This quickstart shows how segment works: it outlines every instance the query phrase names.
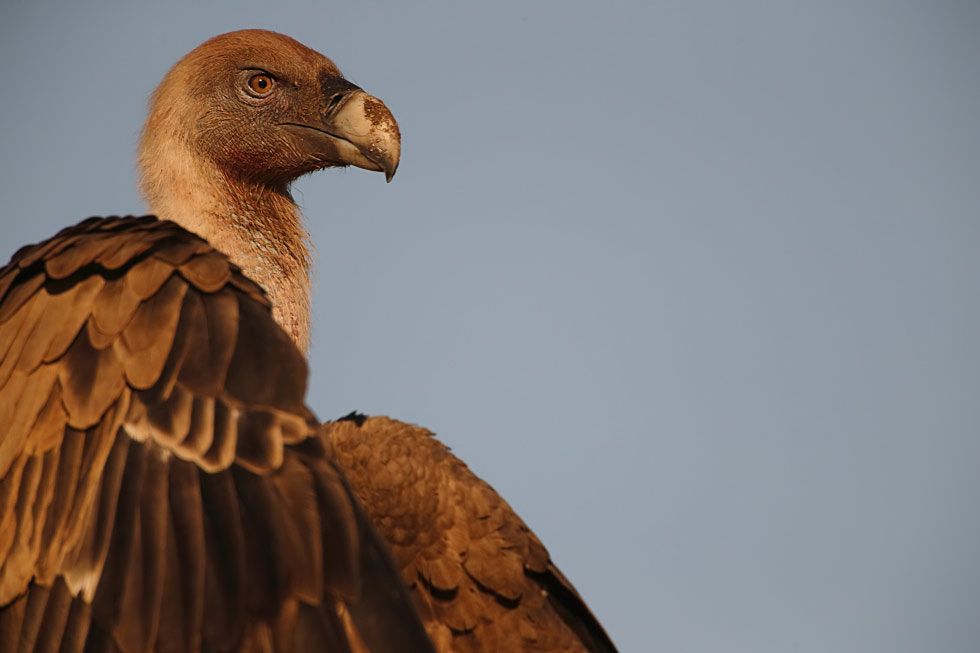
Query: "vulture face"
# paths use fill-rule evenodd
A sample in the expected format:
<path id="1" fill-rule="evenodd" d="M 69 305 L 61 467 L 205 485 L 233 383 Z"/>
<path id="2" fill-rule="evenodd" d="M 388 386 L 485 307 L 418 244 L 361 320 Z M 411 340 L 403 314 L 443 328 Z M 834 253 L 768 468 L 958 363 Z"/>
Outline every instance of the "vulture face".
<path id="1" fill-rule="evenodd" d="M 195 49 L 174 66 L 154 96 L 150 114 L 160 112 L 178 123 L 176 131 L 186 134 L 192 149 L 227 173 L 255 182 L 286 184 L 304 173 L 327 167 L 352 165 L 385 173 L 389 182 L 397 168 L 400 152 L 400 133 L 395 119 L 381 101 L 344 79 L 331 60 L 286 36 L 260 30 L 246 30 L 215 37 Z M 158 106 L 161 98 L 187 98 L 177 106 Z"/>

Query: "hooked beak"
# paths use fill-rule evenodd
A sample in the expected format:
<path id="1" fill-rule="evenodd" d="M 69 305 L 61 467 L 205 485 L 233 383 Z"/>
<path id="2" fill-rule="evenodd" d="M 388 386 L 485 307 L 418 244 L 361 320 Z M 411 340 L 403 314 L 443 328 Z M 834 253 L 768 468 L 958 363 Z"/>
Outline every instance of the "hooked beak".
<path id="1" fill-rule="evenodd" d="M 309 155 L 325 165 L 353 165 L 364 169 L 384 172 L 388 183 L 393 178 L 398 166 L 400 155 L 400 132 L 394 117 L 382 101 L 351 84 L 350 89 L 331 98 L 319 124 L 313 125 L 294 123 L 283 123 L 279 125 L 296 137 L 296 144 Z"/>

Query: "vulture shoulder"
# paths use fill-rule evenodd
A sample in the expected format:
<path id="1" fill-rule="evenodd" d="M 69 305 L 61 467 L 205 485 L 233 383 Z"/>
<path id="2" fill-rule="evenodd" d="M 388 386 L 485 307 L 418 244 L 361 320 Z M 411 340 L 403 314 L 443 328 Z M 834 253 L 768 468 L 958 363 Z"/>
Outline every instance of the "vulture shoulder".
<path id="1" fill-rule="evenodd" d="M 332 446 L 347 480 L 390 547 L 415 600 L 431 638 L 439 652 L 515 651 L 612 653 L 616 648 L 573 587 L 552 562 L 545 547 L 505 501 L 426 429 L 383 417 L 367 417 L 353 413 L 324 427 L 326 446 Z"/>
<path id="2" fill-rule="evenodd" d="M 351 620 L 370 650 L 431 650 L 395 569 L 339 473 L 305 403 L 306 367 L 302 353 L 273 319 L 265 293 L 208 243 L 173 223 L 146 218 L 89 219 L 40 244 L 22 248 L 0 272 L 0 651 L 348 651 Z"/>

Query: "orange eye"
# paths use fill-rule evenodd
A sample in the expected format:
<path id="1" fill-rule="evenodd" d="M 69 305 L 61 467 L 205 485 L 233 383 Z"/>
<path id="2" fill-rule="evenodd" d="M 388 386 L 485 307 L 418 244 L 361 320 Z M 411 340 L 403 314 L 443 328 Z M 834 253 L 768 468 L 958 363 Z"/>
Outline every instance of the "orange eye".
<path id="1" fill-rule="evenodd" d="M 268 75 L 264 74 L 256 74 L 249 79 L 247 83 L 249 88 L 255 95 L 262 96 L 268 95 L 271 91 L 274 83 L 272 78 Z"/>

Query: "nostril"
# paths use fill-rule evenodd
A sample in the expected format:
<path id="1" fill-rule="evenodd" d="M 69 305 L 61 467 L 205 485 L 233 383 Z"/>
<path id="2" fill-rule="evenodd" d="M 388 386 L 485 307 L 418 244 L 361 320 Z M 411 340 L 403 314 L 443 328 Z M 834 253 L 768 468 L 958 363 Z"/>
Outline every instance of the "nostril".
<path id="1" fill-rule="evenodd" d="M 343 96 L 343 93 L 335 93 L 330 99 L 328 103 L 328 109 L 332 110 L 339 104 Z"/>

